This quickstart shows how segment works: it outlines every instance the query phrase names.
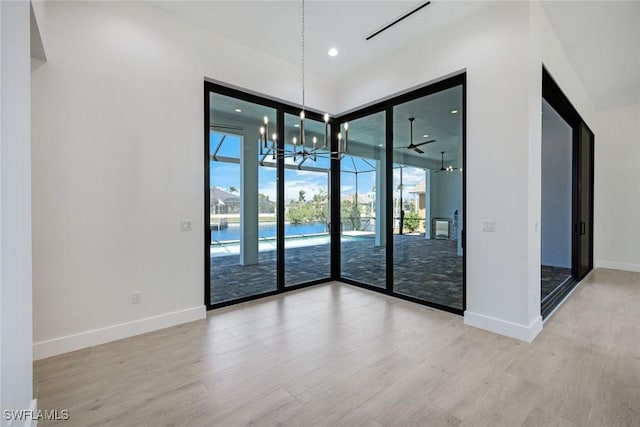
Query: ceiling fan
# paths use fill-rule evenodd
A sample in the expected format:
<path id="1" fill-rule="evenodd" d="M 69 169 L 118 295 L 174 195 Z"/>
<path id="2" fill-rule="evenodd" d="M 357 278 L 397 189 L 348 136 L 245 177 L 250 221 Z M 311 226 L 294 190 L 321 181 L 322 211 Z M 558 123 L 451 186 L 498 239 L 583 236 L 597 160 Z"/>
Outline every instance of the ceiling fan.
<path id="1" fill-rule="evenodd" d="M 407 149 L 416 151 L 418 153 L 422 154 L 425 152 L 419 148 L 420 146 L 431 143 L 437 141 L 434 139 L 422 142 L 415 144 L 413 142 L 413 122 L 415 119 L 414 117 L 410 117 L 408 120 L 410 121 L 410 144 L 406 147 L 405 148 Z"/>
<path id="2" fill-rule="evenodd" d="M 446 167 L 444 165 L 444 151 L 441 151 L 441 167 L 440 169 L 435 171 L 435 173 L 444 172 L 451 172 L 455 170 L 456 170 L 460 169 L 456 167 L 455 168 L 450 165 Z"/>

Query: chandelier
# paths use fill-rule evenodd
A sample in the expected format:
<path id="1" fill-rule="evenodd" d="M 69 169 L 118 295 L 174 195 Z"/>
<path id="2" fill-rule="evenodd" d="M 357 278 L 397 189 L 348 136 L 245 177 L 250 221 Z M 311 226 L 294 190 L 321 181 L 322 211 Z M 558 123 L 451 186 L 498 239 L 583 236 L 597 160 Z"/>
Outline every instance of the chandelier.
<path id="1" fill-rule="evenodd" d="M 315 162 L 318 157 L 329 157 L 335 159 L 341 159 L 347 151 L 349 126 L 347 121 L 343 124 L 344 130 L 344 137 L 340 131 L 337 135 L 338 142 L 337 147 L 337 151 L 326 150 L 330 145 L 329 118 L 329 114 L 325 113 L 323 117 L 324 121 L 324 137 L 321 145 L 318 144 L 318 138 L 314 135 L 308 144 L 305 132 L 305 109 L 306 105 L 305 100 L 305 0 L 301 0 L 301 70 L 302 108 L 300 112 L 299 135 L 293 137 L 291 141 L 292 149 L 278 148 L 278 136 L 276 132 L 272 133 L 269 139 L 269 121 L 267 116 L 264 116 L 262 125 L 259 129 L 259 138 L 258 142 L 260 155 L 265 157 L 271 155 L 273 160 L 279 158 L 291 158 L 300 165 L 305 161 L 310 158 Z"/>

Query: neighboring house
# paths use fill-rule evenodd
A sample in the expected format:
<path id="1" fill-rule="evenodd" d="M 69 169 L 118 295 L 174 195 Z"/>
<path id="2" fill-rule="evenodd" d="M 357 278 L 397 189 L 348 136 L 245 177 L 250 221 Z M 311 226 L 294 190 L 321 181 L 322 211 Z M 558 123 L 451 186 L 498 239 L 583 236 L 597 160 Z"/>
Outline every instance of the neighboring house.
<path id="1" fill-rule="evenodd" d="M 210 213 L 215 215 L 234 214 L 239 214 L 240 210 L 240 195 L 225 191 L 217 187 L 214 187 L 210 189 Z M 264 198 L 258 198 L 259 213 L 275 213 L 276 202 Z"/>
<path id="2" fill-rule="evenodd" d="M 216 187 L 210 188 L 210 213 L 215 214 L 238 214 L 240 211 L 240 200 L 239 195 L 227 192 Z"/>

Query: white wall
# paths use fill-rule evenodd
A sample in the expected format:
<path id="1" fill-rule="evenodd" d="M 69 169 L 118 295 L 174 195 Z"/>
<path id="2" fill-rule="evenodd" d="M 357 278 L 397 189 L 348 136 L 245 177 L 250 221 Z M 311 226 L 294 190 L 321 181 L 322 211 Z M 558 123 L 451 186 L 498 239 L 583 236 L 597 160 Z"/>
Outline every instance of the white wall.
<path id="1" fill-rule="evenodd" d="M 640 272 L 640 104 L 624 107 L 598 112 L 595 139 L 595 167 L 594 188 L 595 196 L 594 219 L 594 255 L 596 267 L 612 268 Z"/>
<path id="2" fill-rule="evenodd" d="M 27 1 L 2 2 L 0 4 L 0 223 L 0 328 L 1 332 L 0 349 L 0 410 L 22 410 L 33 408 L 32 375 L 32 284 L 31 231 L 30 98 L 30 7 Z M 9 425 L 3 414 L 0 422 L 2 426 Z M 12 425 L 29 425 L 22 420 Z"/>
<path id="3" fill-rule="evenodd" d="M 547 104 L 548 108 L 544 112 L 542 123 L 542 181 L 541 222 L 540 226 L 541 234 L 541 265 L 571 268 L 572 242 L 572 196 L 573 192 L 572 181 L 572 128 Z"/>
<path id="4" fill-rule="evenodd" d="M 432 170 L 429 180 L 430 184 L 428 188 L 427 217 L 428 232 L 430 232 L 431 218 L 451 218 L 451 238 L 457 240 L 457 253 L 459 257 L 463 255 L 462 235 L 463 213 L 462 186 L 462 174 L 459 170 L 451 173 L 442 172 L 436 173 Z M 431 236 L 426 232 L 425 237 L 429 238 Z M 455 211 L 458 213 L 456 222 Z"/>
<path id="5" fill-rule="evenodd" d="M 209 34 L 162 11 L 137 2 L 51 2 L 39 11 L 48 61 L 33 73 L 33 150 L 34 324 L 35 358 L 43 357 L 168 325 L 204 317 L 204 279 L 203 242 L 204 225 L 203 124 L 203 79 L 207 77 L 283 99 L 298 100 L 299 69 L 230 41 Z M 332 91 L 318 86 L 313 75 L 308 73 L 308 96 L 317 108 L 332 111 Z M 180 232 L 180 219 L 193 219 L 193 232 Z M 131 291 L 142 291 L 142 304 L 131 305 Z"/>
<path id="6" fill-rule="evenodd" d="M 462 196 L 461 191 L 461 178 L 462 174 L 458 171 L 451 172 L 431 173 L 431 190 L 430 194 L 431 198 L 431 215 L 435 218 L 450 218 L 453 222 L 455 210 L 461 211 L 461 200 Z"/>

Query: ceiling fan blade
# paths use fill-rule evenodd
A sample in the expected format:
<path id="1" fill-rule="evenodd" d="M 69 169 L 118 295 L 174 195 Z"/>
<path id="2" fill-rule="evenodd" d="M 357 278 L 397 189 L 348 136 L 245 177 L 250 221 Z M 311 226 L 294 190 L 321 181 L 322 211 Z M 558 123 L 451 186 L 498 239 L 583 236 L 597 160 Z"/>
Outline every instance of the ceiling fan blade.
<path id="1" fill-rule="evenodd" d="M 412 145 L 416 146 L 421 146 L 427 144 L 432 143 L 436 141 L 435 139 L 431 140 L 430 140 L 415 144 Z"/>
<path id="2" fill-rule="evenodd" d="M 418 153 L 422 154 L 425 152 L 420 149 L 416 147 L 414 147 L 414 151 L 418 152 Z"/>

